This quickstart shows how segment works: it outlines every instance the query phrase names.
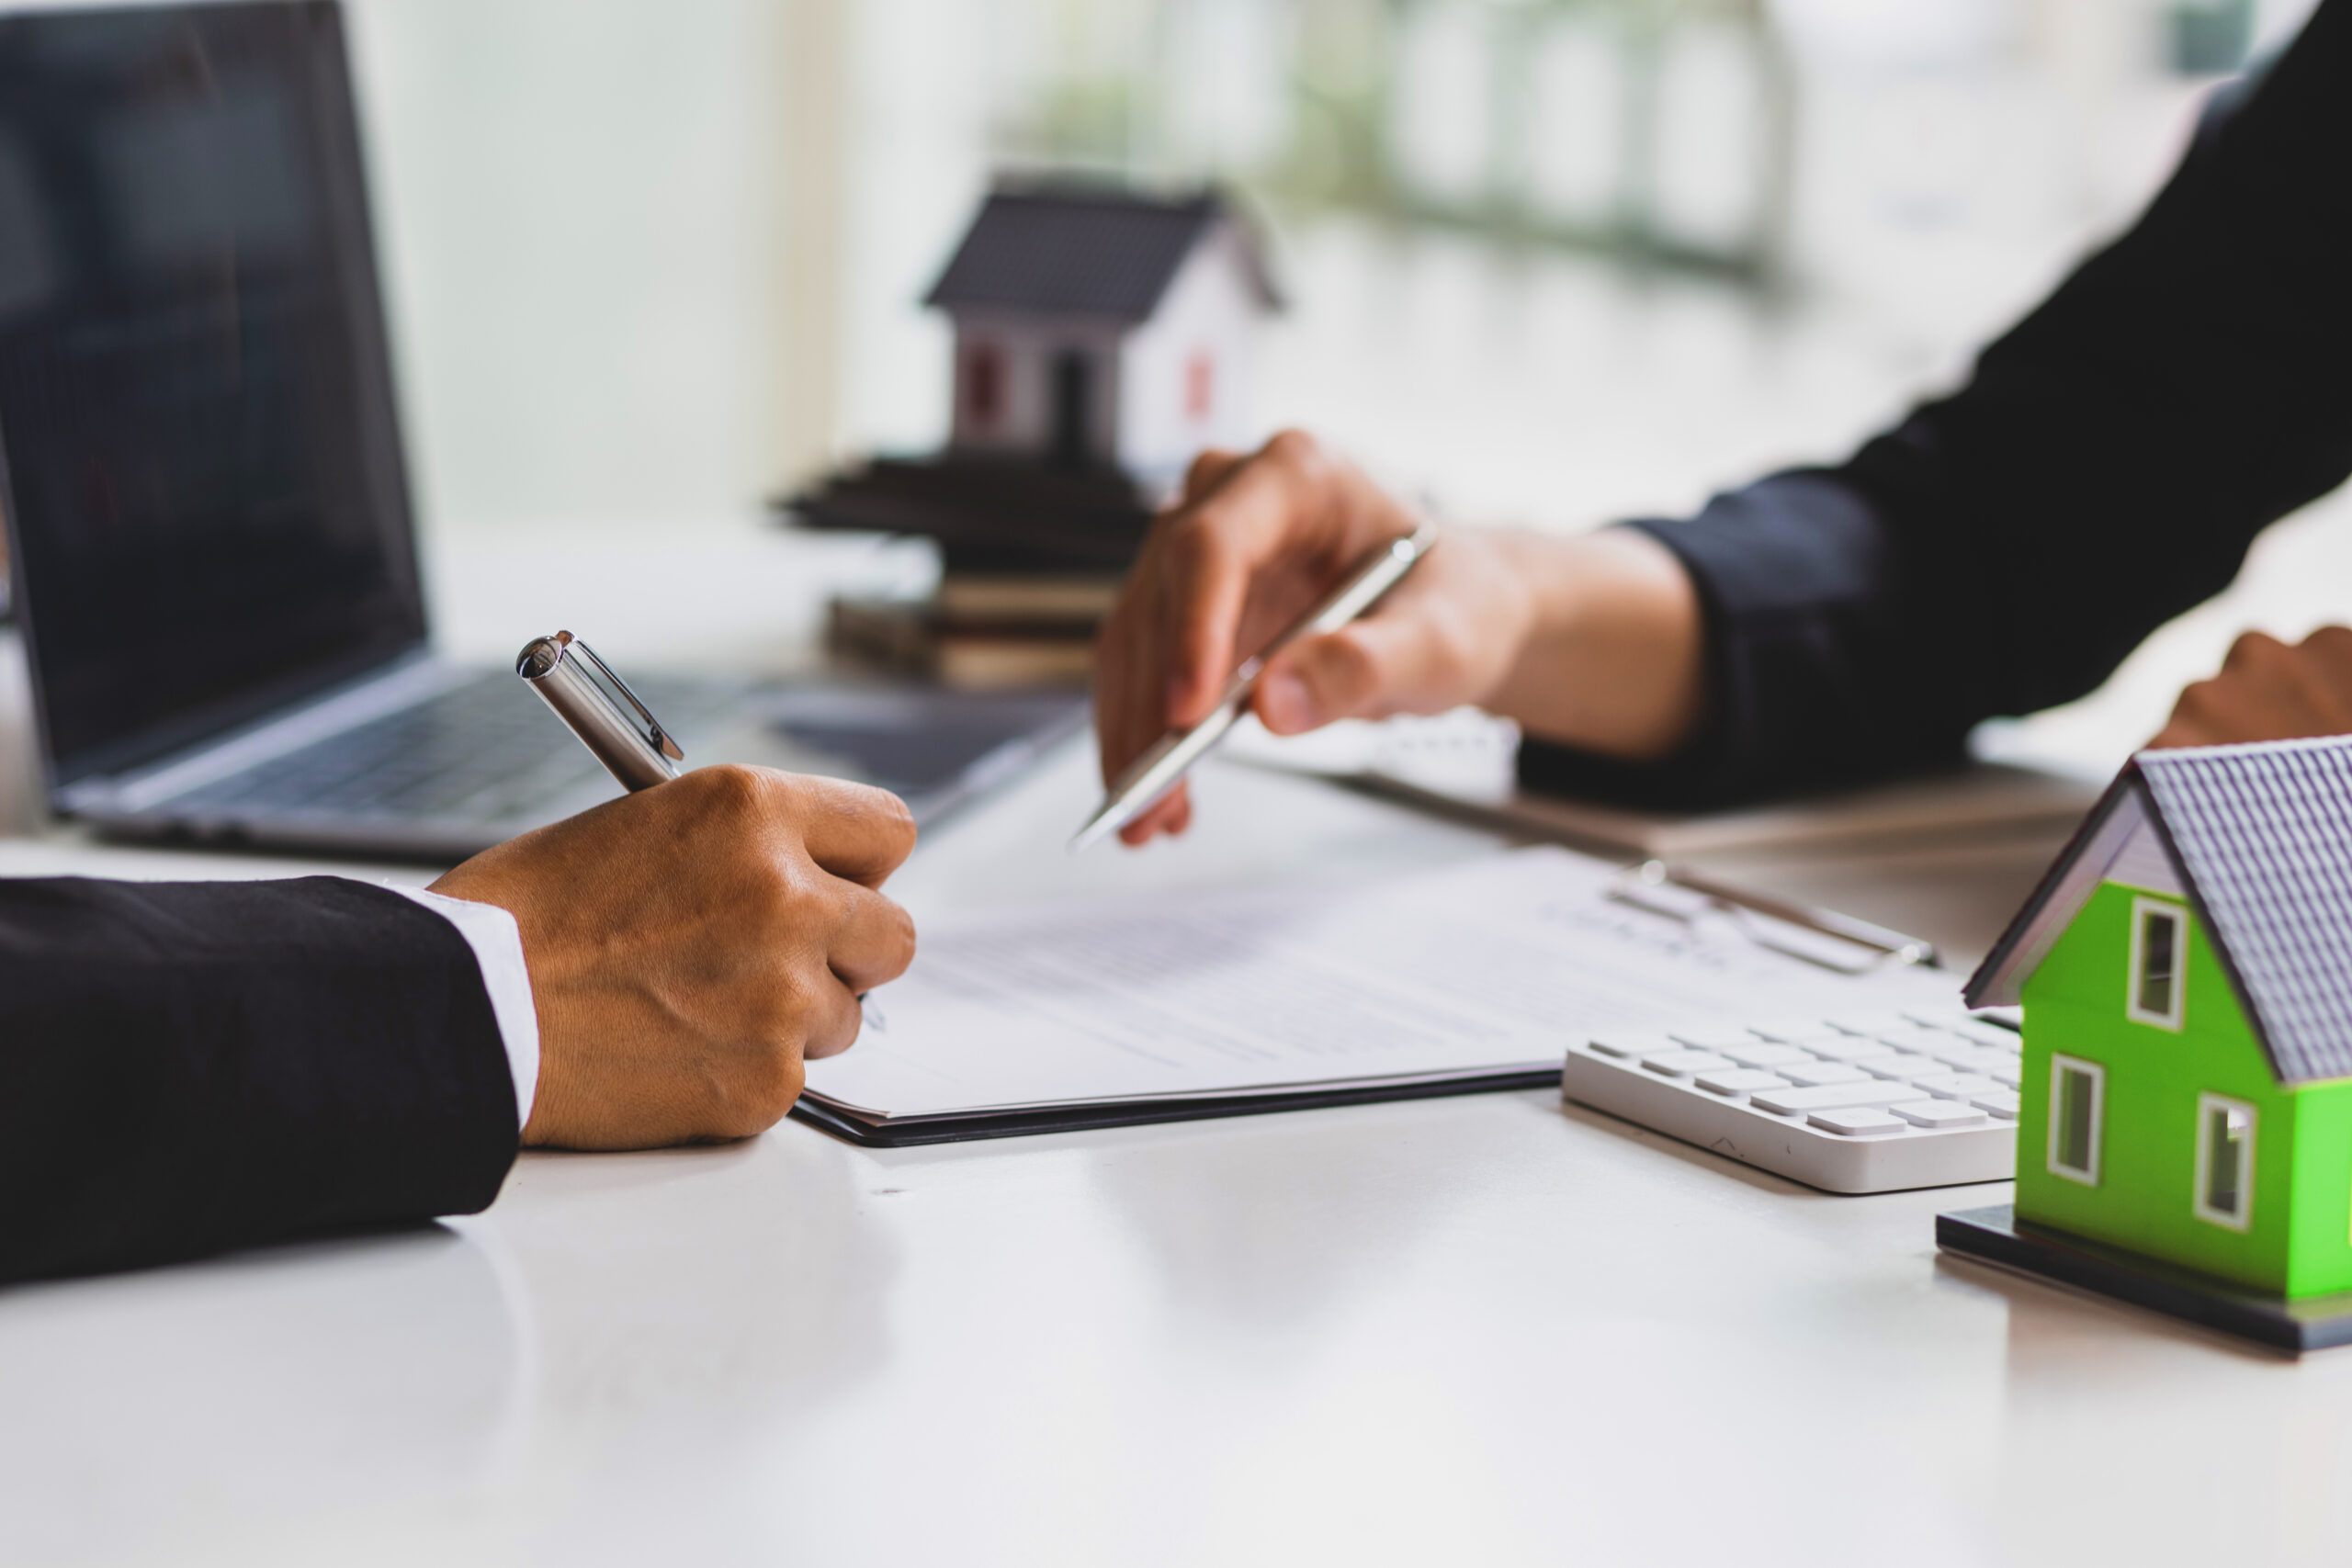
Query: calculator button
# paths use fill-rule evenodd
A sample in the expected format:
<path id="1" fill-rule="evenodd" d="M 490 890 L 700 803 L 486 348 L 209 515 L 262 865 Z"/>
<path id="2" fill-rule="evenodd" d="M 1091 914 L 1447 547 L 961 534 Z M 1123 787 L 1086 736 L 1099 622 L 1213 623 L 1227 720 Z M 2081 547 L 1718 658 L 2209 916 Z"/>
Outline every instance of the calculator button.
<path id="1" fill-rule="evenodd" d="M 1867 1083 L 1753 1091 L 1750 1104 L 1776 1114 L 1804 1114 L 1820 1110 L 1880 1107 L 1918 1099 L 1917 1091 L 1905 1086 L 1875 1081 Z"/>
<path id="2" fill-rule="evenodd" d="M 1912 1080 L 1914 1087 L 1931 1096 L 1954 1100 L 1968 1100 L 1977 1094 L 2001 1090 L 2001 1086 L 1988 1077 L 1972 1074 L 1924 1075 Z"/>
<path id="3" fill-rule="evenodd" d="M 1748 1025 L 1749 1032 L 1765 1040 L 1786 1043 L 1839 1035 L 1847 1032 L 1837 1030 L 1819 1019 L 1793 1019 Z"/>
<path id="4" fill-rule="evenodd" d="M 1735 1026 L 1722 1025 L 1686 1030 L 1668 1031 L 1667 1037 L 1683 1047 L 1720 1052 L 1728 1048 L 1754 1044 L 1758 1037 L 1745 1030 Z"/>
<path id="5" fill-rule="evenodd" d="M 1857 1058 L 1850 1064 L 1877 1077 L 1907 1081 L 1921 1072 L 1923 1065 L 1920 1058 L 1889 1053 L 1880 1055 Z"/>
<path id="6" fill-rule="evenodd" d="M 1864 1035 L 1879 1035 L 1888 1032 L 1916 1032 L 1919 1026 L 1899 1013 L 1860 1013 L 1828 1016 L 1824 1021 L 1828 1026 L 1842 1032 Z"/>
<path id="7" fill-rule="evenodd" d="M 2015 1059 L 2007 1053 L 1963 1044 L 1932 1053 L 1933 1059 L 1944 1064 L 1955 1071 L 1982 1073 L 2010 1066 Z"/>
<path id="8" fill-rule="evenodd" d="M 1728 1096 L 1744 1094 L 1761 1089 L 1770 1089 L 1787 1087 L 1787 1081 L 1777 1074 L 1760 1069 L 1739 1068 L 1719 1071 L 1702 1071 L 1695 1076 L 1694 1082 L 1698 1088 L 1711 1092 Z"/>
<path id="9" fill-rule="evenodd" d="M 1896 1055 L 1877 1039 L 1861 1036 L 1840 1035 L 1805 1042 L 1803 1048 L 1818 1057 L 1840 1061 L 1854 1061 Z"/>
<path id="10" fill-rule="evenodd" d="M 1662 1033 L 1642 1032 L 1614 1033 L 1591 1038 L 1589 1042 L 1589 1049 L 1611 1056 L 1637 1060 L 1645 1055 L 1679 1048 L 1677 1043 Z"/>
<path id="11" fill-rule="evenodd" d="M 1820 1059 L 1806 1051 L 1792 1045 L 1758 1043 L 1725 1048 L 1719 1054 L 1742 1067 L 1772 1067 L 1790 1063 L 1814 1063 Z"/>
<path id="12" fill-rule="evenodd" d="M 1849 1063 L 1822 1061 L 1807 1064 L 1786 1064 L 1776 1070 L 1789 1081 L 1802 1087 L 1812 1087 L 1872 1081 L 1872 1076 L 1860 1067 Z"/>
<path id="13" fill-rule="evenodd" d="M 1949 1011 L 1931 1010 L 1906 1010 L 1903 1016 L 1918 1025 L 1956 1034 L 1980 1044 L 1993 1045 L 2014 1044 L 2020 1039 L 2018 1032 L 2006 1029 L 1955 1009 Z"/>
<path id="14" fill-rule="evenodd" d="M 1985 1121 L 1985 1113 L 1979 1109 L 1951 1100 L 1928 1100 L 1888 1107 L 1890 1112 L 1920 1128 L 1932 1129 L 1977 1125 Z"/>
<path id="15" fill-rule="evenodd" d="M 1932 1055 L 1952 1051 L 1974 1051 L 1982 1048 L 1943 1031 L 1905 1027 L 1874 1032 L 1873 1037 L 1894 1048 Z"/>
<path id="16" fill-rule="evenodd" d="M 1714 1053 L 1685 1049 L 1669 1051 L 1645 1056 L 1641 1063 L 1643 1067 L 1653 1072 L 1672 1076 L 1679 1076 L 1728 1066 L 1724 1059 Z"/>
<path id="17" fill-rule="evenodd" d="M 1882 1110 L 1867 1109 L 1838 1109 L 1815 1111 L 1808 1116 L 1809 1123 L 1831 1132 L 1848 1135 L 1867 1135 L 1907 1131 L 1908 1122 Z"/>

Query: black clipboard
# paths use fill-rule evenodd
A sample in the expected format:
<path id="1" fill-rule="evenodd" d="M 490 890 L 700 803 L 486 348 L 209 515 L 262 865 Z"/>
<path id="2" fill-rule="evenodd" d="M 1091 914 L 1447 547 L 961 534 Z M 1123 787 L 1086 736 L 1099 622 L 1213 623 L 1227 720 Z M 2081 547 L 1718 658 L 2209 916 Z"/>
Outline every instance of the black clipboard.
<path id="1" fill-rule="evenodd" d="M 793 1118 L 862 1147 L 894 1148 L 1186 1121 L 1198 1121 L 1330 1107 L 1557 1087 L 1561 1069 L 1548 1066 L 1402 1085 L 1370 1084 L 1207 1099 L 1163 1100 L 1077 1105 L 1009 1112 L 1001 1115 L 922 1119 L 897 1126 L 871 1124 L 846 1115 L 804 1094 L 790 1113 Z"/>

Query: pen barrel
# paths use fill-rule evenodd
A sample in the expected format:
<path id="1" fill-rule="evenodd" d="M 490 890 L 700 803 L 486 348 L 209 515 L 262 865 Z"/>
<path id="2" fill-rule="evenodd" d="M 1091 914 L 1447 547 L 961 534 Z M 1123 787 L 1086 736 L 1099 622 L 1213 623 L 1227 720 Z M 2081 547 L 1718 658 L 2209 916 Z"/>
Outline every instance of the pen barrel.
<path id="1" fill-rule="evenodd" d="M 533 660 L 526 649 L 525 665 L 517 670 L 525 681 L 625 788 L 634 793 L 678 776 L 677 763 L 654 748 L 573 658 L 568 657 L 569 649 L 558 648 L 551 658 Z M 529 666 L 544 664 L 537 673 Z"/>
<path id="2" fill-rule="evenodd" d="M 1071 841 L 1072 852 L 1081 850 L 1136 818 L 1170 791 L 1197 760 L 1221 740 L 1248 709 L 1257 678 L 1273 655 L 1301 638 L 1334 631 L 1365 612 L 1427 555 L 1439 537 L 1433 525 L 1424 522 L 1411 536 L 1390 542 L 1259 654 L 1245 661 L 1227 685 L 1212 713 L 1192 729 L 1166 734 L 1111 782 L 1105 804 Z"/>

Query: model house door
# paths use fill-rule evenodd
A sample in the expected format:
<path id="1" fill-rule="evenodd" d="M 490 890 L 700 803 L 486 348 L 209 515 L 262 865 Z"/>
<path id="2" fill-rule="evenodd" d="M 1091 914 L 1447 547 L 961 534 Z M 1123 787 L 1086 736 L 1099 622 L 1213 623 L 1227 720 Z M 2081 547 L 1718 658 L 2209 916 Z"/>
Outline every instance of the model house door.
<path id="1" fill-rule="evenodd" d="M 1092 398 L 1093 366 L 1091 356 L 1083 350 L 1065 349 L 1057 353 L 1052 363 L 1052 425 L 1051 456 L 1057 465 L 1068 468 L 1082 468 L 1091 461 L 1090 408 Z"/>

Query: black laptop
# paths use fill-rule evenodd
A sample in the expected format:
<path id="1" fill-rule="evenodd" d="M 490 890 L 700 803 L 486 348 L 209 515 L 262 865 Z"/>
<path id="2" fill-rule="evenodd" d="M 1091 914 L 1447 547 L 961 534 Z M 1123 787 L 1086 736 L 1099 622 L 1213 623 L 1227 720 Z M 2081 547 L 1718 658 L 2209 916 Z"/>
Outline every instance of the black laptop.
<path id="1" fill-rule="evenodd" d="M 616 794 L 615 785 L 511 672 L 447 665 L 430 653 L 339 7 L 328 0 L 17 13 L 0 16 L 0 436 L 17 610 L 25 626 L 51 808 L 118 833 L 456 858 Z M 642 679 L 634 682 L 696 762 L 730 759 L 866 779 L 899 790 L 926 819 L 1080 727 L 1080 702 L 1069 694 L 982 695 L 926 690 Z M 514 643 L 558 628 L 516 625 Z"/>

